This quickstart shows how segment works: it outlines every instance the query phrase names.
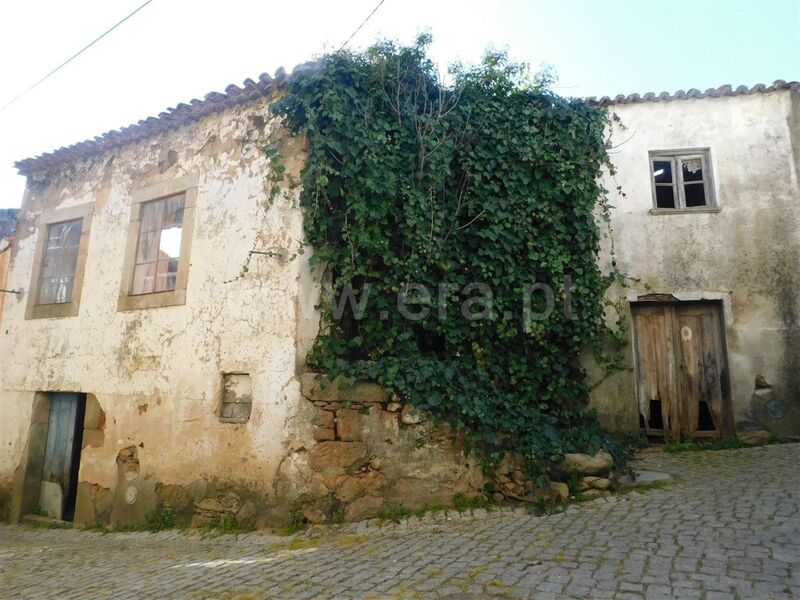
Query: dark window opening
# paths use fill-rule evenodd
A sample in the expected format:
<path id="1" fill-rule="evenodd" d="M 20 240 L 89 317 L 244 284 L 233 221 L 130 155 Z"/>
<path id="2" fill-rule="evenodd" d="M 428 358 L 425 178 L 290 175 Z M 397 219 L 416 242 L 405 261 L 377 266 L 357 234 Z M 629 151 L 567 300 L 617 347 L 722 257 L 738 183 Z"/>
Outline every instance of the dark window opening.
<path id="1" fill-rule="evenodd" d="M 710 160 L 708 150 L 688 150 L 669 150 L 658 152 L 650 152 L 651 181 L 655 209 L 681 210 L 714 206 L 713 191 L 709 168 Z"/>
<path id="2" fill-rule="evenodd" d="M 656 186 L 656 203 L 658 208 L 675 208 L 675 200 L 672 186 Z"/>
<path id="3" fill-rule="evenodd" d="M 653 163 L 653 176 L 656 184 L 669 183 L 670 185 L 673 181 L 672 176 L 672 165 L 671 161 L 665 161 L 655 160 Z"/>
<path id="4" fill-rule="evenodd" d="M 704 184 L 702 183 L 687 184 L 684 186 L 685 196 L 685 202 L 687 207 L 698 207 L 705 206 L 706 202 L 704 188 Z"/>

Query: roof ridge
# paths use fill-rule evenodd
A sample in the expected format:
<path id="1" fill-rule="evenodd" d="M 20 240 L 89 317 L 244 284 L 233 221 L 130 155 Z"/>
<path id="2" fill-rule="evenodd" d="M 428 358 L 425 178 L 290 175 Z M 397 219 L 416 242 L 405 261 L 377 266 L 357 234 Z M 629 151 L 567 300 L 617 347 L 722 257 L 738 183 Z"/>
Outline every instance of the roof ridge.
<path id="1" fill-rule="evenodd" d="M 187 103 L 180 103 L 159 113 L 156 117 L 151 116 L 117 130 L 111 130 L 93 138 L 13 163 L 19 173 L 27 176 L 72 160 L 82 159 L 168 131 L 223 110 L 268 96 L 282 88 L 290 77 L 315 71 L 320 68 L 320 62 L 310 61 L 296 65 L 289 74 L 282 66 L 277 69 L 274 76 L 264 73 L 259 76 L 257 81 L 247 78 L 242 87 L 232 84 L 226 87 L 224 93 L 213 91 L 205 95 L 203 100 L 193 99 Z M 585 98 L 592 104 L 603 106 L 634 103 L 666 101 L 695 98 L 712 98 L 763 93 L 785 89 L 800 89 L 800 82 L 777 80 L 769 86 L 759 83 L 750 87 L 742 85 L 734 89 L 731 85 L 724 85 L 704 91 L 693 88 L 687 91 L 679 90 L 672 94 L 667 92 L 623 95 Z"/>
<path id="2" fill-rule="evenodd" d="M 319 62 L 308 62 L 297 65 L 288 75 L 284 67 L 278 67 L 273 77 L 268 73 L 262 73 L 256 82 L 248 77 L 241 86 L 233 84 L 226 86 L 224 93 L 213 91 L 209 93 L 201 100 L 196 98 L 166 109 L 155 117 L 151 116 L 115 130 L 111 130 L 89 139 L 32 157 L 15 162 L 14 165 L 20 174 L 30 175 L 34 172 L 65 163 L 70 160 L 86 158 L 118 147 L 139 141 L 168 130 L 174 129 L 212 114 L 268 96 L 283 88 L 289 77 L 313 71 L 319 68 Z"/>
<path id="3" fill-rule="evenodd" d="M 769 87 L 761 82 L 749 87 L 742 84 L 734 89 L 730 84 L 723 85 L 716 88 L 708 88 L 704 92 L 694 87 L 685 92 L 682 88 L 671 94 L 665 91 L 658 94 L 651 92 L 641 95 L 637 93 L 626 95 L 621 94 L 614 97 L 604 96 L 599 98 L 595 97 L 590 97 L 586 100 L 597 105 L 604 106 L 614 104 L 623 104 L 649 102 L 668 101 L 697 98 L 714 98 L 730 96 L 748 95 L 758 93 L 766 93 L 778 90 L 789 89 L 800 89 L 800 82 L 796 81 L 775 80 Z"/>

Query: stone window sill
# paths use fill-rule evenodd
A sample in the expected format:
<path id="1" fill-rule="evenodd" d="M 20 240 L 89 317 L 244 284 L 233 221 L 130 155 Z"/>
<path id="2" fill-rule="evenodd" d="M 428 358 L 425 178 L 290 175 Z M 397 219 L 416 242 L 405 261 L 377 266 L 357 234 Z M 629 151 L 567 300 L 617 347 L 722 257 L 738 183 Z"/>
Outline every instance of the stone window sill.
<path id="1" fill-rule="evenodd" d="M 186 297 L 186 290 L 176 290 L 172 291 L 138 295 L 123 295 L 119 297 L 117 311 L 125 311 L 165 307 L 185 305 Z"/>
<path id="2" fill-rule="evenodd" d="M 700 208 L 669 209 L 650 209 L 648 214 L 655 215 L 689 214 L 696 213 L 718 213 L 722 210 L 721 207 L 704 207 Z"/>
<path id="3" fill-rule="evenodd" d="M 29 308 L 25 319 L 34 319 L 57 318 L 73 317 L 78 315 L 79 306 L 77 302 L 70 302 L 68 303 L 50 304 L 34 305 Z"/>

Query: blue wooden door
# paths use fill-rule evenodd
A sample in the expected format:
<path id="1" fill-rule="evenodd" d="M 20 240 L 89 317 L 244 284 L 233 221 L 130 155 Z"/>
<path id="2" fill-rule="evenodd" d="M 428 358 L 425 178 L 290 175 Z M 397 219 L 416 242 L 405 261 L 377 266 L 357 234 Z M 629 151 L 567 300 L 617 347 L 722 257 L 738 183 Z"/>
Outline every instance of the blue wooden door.
<path id="1" fill-rule="evenodd" d="M 79 393 L 51 393 L 49 421 L 44 459 L 42 479 L 43 483 L 42 492 L 43 496 L 40 503 L 48 515 L 59 519 L 63 518 L 64 502 L 70 493 L 76 428 L 76 421 L 79 411 Z M 56 483 L 61 490 L 60 495 L 52 485 Z"/>

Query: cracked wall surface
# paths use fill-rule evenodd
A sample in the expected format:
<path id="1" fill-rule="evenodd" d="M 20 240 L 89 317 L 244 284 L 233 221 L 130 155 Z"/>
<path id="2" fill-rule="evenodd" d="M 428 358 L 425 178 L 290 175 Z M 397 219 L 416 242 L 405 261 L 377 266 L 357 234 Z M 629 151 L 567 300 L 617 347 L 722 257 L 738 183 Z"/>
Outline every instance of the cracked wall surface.
<path id="1" fill-rule="evenodd" d="M 116 457 L 122 448 L 136 447 L 140 467 L 136 477 L 168 484 L 188 484 L 199 479 L 221 479 L 244 482 L 269 489 L 289 439 L 304 433 L 294 426 L 300 405 L 297 375 L 317 331 L 316 288 L 308 266 L 309 252 L 297 254 L 304 237 L 298 201 L 299 188 L 286 179 L 273 199 L 268 192 L 270 164 L 259 146 L 265 142 L 278 146 L 288 174 L 297 179 L 305 156 L 304 141 L 291 137 L 269 118 L 267 99 L 210 116 L 176 130 L 28 179 L 7 285 L 30 293 L 38 219 L 41 213 L 87 203 L 95 203 L 82 296 L 78 317 L 25 320 L 26 296 L 6 298 L 0 346 L 4 361 L 0 376 L 0 481 L 10 481 L 22 461 L 31 422 L 34 394 L 43 390 L 91 393 L 104 417 L 101 437 L 95 433 L 81 454 L 79 481 L 98 491 L 117 487 Z M 120 312 L 117 308 L 133 192 L 142 188 L 186 175 L 199 176 L 195 223 L 185 305 Z M 248 373 L 252 379 L 252 415 L 246 424 L 221 423 L 218 417 L 223 373 Z M 250 250 L 273 252 L 280 256 L 251 255 Z"/>
<path id="2" fill-rule="evenodd" d="M 611 156 L 618 174 L 604 178 L 612 204 L 611 223 L 619 270 L 636 278 L 628 289 L 613 289 L 610 297 L 621 302 L 630 324 L 629 300 L 648 293 L 670 293 L 683 300 L 719 299 L 723 306 L 734 419 L 739 428 L 755 423 L 780 435 L 800 435 L 800 210 L 800 102 L 797 91 L 783 90 L 767 93 L 666 102 L 613 105 L 608 109 L 621 119 L 611 127 Z M 714 213 L 650 214 L 652 199 L 648 151 L 709 147 L 716 199 L 721 211 Z M 594 392 L 594 404 L 607 424 L 616 430 L 638 430 L 634 371 L 628 370 L 606 380 Z M 768 418 L 760 408 L 755 382 L 760 374 L 771 386 L 771 398 L 785 404 L 786 414 L 778 419 Z M 604 269 L 609 267 L 607 239 L 603 257 Z M 626 351 L 628 363 L 633 365 L 630 344 Z M 619 197 L 615 191 L 618 185 L 627 196 Z"/>

